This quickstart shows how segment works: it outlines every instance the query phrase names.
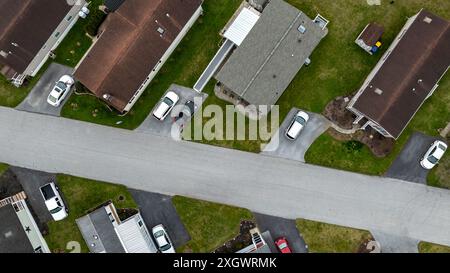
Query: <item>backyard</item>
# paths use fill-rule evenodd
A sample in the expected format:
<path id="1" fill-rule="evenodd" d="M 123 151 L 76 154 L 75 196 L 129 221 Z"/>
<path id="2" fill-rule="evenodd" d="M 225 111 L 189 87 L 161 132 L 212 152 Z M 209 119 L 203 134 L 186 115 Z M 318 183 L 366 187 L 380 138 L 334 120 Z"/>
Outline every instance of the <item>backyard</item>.
<path id="1" fill-rule="evenodd" d="M 175 196 L 172 201 L 182 221 L 186 227 L 191 237 L 191 241 L 177 250 L 177 252 L 202 253 L 211 252 L 227 241 L 239 234 L 240 221 L 245 220 L 252 220 L 253 216 L 251 212 L 245 209 L 239 208 L 187 198 L 179 196 Z"/>
<path id="2" fill-rule="evenodd" d="M 355 253 L 361 251 L 361 247 L 370 240 L 373 240 L 371 233 L 367 231 L 318 222 L 301 219 L 297 219 L 297 227 L 304 239 L 310 252 L 315 253 Z"/>
<path id="3" fill-rule="evenodd" d="M 131 196 L 126 187 L 118 185 L 101 182 L 75 177 L 64 175 L 58 175 L 57 180 L 58 185 L 62 192 L 67 205 L 69 209 L 69 216 L 65 219 L 61 221 L 48 223 L 49 233 L 45 238 L 52 252 L 70 252 L 70 249 L 66 249 L 68 243 L 72 241 L 80 243 L 82 252 L 87 252 L 89 251 L 75 221 L 76 219 L 85 215 L 90 210 L 110 200 L 112 200 L 117 208 L 138 208 Z"/>

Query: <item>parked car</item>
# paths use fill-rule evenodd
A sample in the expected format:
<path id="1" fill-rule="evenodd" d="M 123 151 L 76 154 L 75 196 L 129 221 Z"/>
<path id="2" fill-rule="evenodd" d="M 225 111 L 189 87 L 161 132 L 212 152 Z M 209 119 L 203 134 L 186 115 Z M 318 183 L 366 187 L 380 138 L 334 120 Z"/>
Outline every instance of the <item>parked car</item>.
<path id="1" fill-rule="evenodd" d="M 295 140 L 306 125 L 309 119 L 309 115 L 305 112 L 301 111 L 299 111 L 295 116 L 289 127 L 287 129 L 285 134 L 288 139 Z"/>
<path id="2" fill-rule="evenodd" d="M 174 92 L 173 91 L 169 91 L 159 103 L 153 112 L 153 116 L 157 119 L 161 121 L 163 121 L 173 108 L 179 100 L 179 96 Z"/>
<path id="3" fill-rule="evenodd" d="M 157 245 L 158 248 L 161 253 L 175 253 L 175 250 L 171 241 L 163 225 L 158 225 L 152 228 L 152 232 L 153 236 L 156 241 Z"/>
<path id="4" fill-rule="evenodd" d="M 447 148 L 447 144 L 442 141 L 436 140 L 431 146 L 420 161 L 421 166 L 426 169 L 431 169 L 437 164 L 444 154 Z"/>
<path id="5" fill-rule="evenodd" d="M 45 204 L 50 213 L 55 221 L 59 221 L 62 220 L 68 216 L 67 211 L 67 209 L 60 195 L 57 186 L 52 182 L 50 183 L 45 185 L 40 188 L 40 190 L 45 201 Z"/>
<path id="6" fill-rule="evenodd" d="M 280 252 L 283 253 L 292 253 L 292 252 L 289 246 L 287 239 L 284 237 L 280 237 L 282 238 L 278 238 L 275 242 L 275 244 Z"/>
<path id="7" fill-rule="evenodd" d="M 66 97 L 69 92 L 75 81 L 72 77 L 68 75 L 63 75 L 59 80 L 54 87 L 50 93 L 47 99 L 47 102 L 51 105 L 55 107 L 59 107 L 61 103 Z"/>

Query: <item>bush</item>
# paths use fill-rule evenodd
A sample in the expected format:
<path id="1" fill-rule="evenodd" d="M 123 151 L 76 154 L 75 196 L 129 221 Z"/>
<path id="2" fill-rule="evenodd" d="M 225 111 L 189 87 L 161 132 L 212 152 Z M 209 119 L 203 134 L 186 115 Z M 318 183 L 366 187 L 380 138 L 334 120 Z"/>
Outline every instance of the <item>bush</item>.
<path id="1" fill-rule="evenodd" d="M 93 9 L 84 20 L 86 20 L 85 30 L 88 34 L 92 36 L 96 36 L 98 32 L 98 30 L 100 26 L 106 18 L 107 14 L 106 14 L 101 10 L 97 9 Z"/>
<path id="2" fill-rule="evenodd" d="M 353 141 L 348 141 L 343 144 L 348 152 L 356 152 L 360 151 L 363 147 L 363 143 L 360 143 L 362 142 L 351 140 Z"/>

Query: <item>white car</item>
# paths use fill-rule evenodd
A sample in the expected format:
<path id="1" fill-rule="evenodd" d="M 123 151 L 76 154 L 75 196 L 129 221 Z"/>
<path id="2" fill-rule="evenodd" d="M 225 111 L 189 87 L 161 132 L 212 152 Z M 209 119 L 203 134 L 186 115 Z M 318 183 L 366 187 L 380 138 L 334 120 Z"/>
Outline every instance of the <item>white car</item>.
<path id="1" fill-rule="evenodd" d="M 161 253 L 175 253 L 175 250 L 169 237 L 166 231 L 163 226 L 164 225 L 158 225 L 154 227 L 153 226 L 152 231 L 153 237 L 155 238 L 157 245 L 157 247 Z"/>
<path id="2" fill-rule="evenodd" d="M 295 116 L 289 127 L 287 129 L 285 134 L 288 139 L 295 140 L 306 125 L 309 119 L 309 115 L 305 112 L 301 111 L 299 111 Z"/>
<path id="3" fill-rule="evenodd" d="M 50 213 L 55 221 L 59 221 L 62 220 L 68 216 L 66 207 L 58 191 L 58 189 L 54 183 L 52 182 L 41 187 L 40 190 L 43 197 L 45 201 L 45 204 Z"/>
<path id="4" fill-rule="evenodd" d="M 161 121 L 163 121 L 173 108 L 179 100 L 179 96 L 174 92 L 173 91 L 169 91 L 160 102 L 157 106 L 153 112 L 153 116 L 157 119 Z"/>
<path id="5" fill-rule="evenodd" d="M 59 80 L 54 87 L 50 93 L 47 99 L 47 102 L 51 105 L 55 107 L 59 107 L 61 103 L 65 98 L 69 92 L 75 81 L 72 77 L 68 75 L 63 75 Z"/>
<path id="6" fill-rule="evenodd" d="M 431 146 L 420 161 L 421 166 L 426 169 L 431 169 L 437 164 L 444 154 L 447 148 L 447 144 L 441 141 L 437 140 Z"/>

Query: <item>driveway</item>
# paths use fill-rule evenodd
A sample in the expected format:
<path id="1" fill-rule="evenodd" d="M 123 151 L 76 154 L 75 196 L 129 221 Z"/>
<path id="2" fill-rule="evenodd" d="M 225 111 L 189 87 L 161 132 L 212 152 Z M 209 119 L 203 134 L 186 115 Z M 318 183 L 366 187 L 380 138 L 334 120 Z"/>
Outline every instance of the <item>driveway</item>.
<path id="1" fill-rule="evenodd" d="M 260 231 L 263 232 L 268 230 L 272 236 L 274 240 L 280 237 L 285 237 L 288 241 L 290 246 L 294 253 L 306 253 L 308 252 L 305 241 L 303 239 L 300 235 L 298 229 L 297 229 L 295 220 L 286 219 L 278 217 L 272 216 L 256 213 L 254 213 L 257 225 Z"/>
<path id="2" fill-rule="evenodd" d="M 137 190 L 129 189 L 130 192 L 133 198 L 138 205 L 142 216 L 150 232 L 153 227 L 159 224 L 163 224 L 167 231 L 175 247 L 177 248 L 186 244 L 191 239 L 189 234 L 181 220 L 175 208 L 172 203 L 170 196 Z"/>
<path id="3" fill-rule="evenodd" d="M 390 167 L 386 174 L 387 177 L 401 179 L 406 181 L 424 184 L 427 184 L 427 178 L 429 171 L 421 167 L 420 160 L 434 141 L 439 139 L 439 138 L 428 136 L 418 132 L 415 132 L 410 138 L 407 143 L 403 148 L 401 152 Z"/>
<path id="4" fill-rule="evenodd" d="M 22 103 L 15 108 L 19 110 L 38 113 L 56 116 L 60 116 L 60 113 L 63 106 L 68 99 L 71 93 L 67 94 L 66 98 L 63 102 L 59 107 L 54 107 L 47 103 L 47 98 L 54 86 L 61 76 L 66 75 L 71 75 L 74 69 L 57 63 L 52 63 L 44 73 L 36 84 Z"/>
<path id="5" fill-rule="evenodd" d="M 55 173 L 61 173 L 124 185 L 130 188 L 170 195 L 178 195 L 245 208 L 258 213 L 290 219 L 300 218 L 368 230 L 378 230 L 382 232 L 450 246 L 450 191 L 386 177 L 371 176 L 302 163 L 290 160 L 185 141 L 175 141 L 164 137 L 46 115 L 40 115 L 0 106 L 0 161 L 12 165 Z"/>
<path id="6" fill-rule="evenodd" d="M 190 119 L 189 117 L 185 117 L 179 120 L 175 124 L 175 118 L 178 118 L 179 114 L 183 109 L 184 104 L 189 100 L 193 101 L 195 104 L 195 114 L 200 108 L 202 104 L 206 99 L 208 95 L 204 93 L 198 93 L 192 89 L 181 86 L 180 85 L 172 84 L 162 97 L 164 97 L 167 92 L 172 91 L 176 93 L 180 98 L 177 104 L 168 116 L 162 122 L 156 119 L 150 114 L 140 126 L 135 130 L 143 133 L 149 133 L 161 136 L 175 138 L 173 139 L 180 140 L 181 138 L 181 130 L 184 125 L 188 123 Z"/>
<path id="7" fill-rule="evenodd" d="M 270 143 L 266 146 L 262 152 L 264 154 L 298 161 L 305 162 L 304 156 L 306 152 L 315 140 L 329 128 L 331 124 L 328 120 L 321 115 L 314 113 L 308 112 L 310 119 L 296 140 L 293 141 L 286 138 L 285 133 L 286 129 L 288 128 L 299 109 L 292 108 L 276 133 L 279 138 L 273 137 Z"/>
<path id="8" fill-rule="evenodd" d="M 33 210 L 41 223 L 46 223 L 53 220 L 53 219 L 45 205 L 43 197 L 40 191 L 40 187 L 48 183 L 56 180 L 56 175 L 38 171 L 22 168 L 12 166 L 10 169 L 12 171 L 16 174 L 18 180 L 22 186 L 24 190 L 27 195 L 27 200 L 30 204 Z"/>
<path id="9" fill-rule="evenodd" d="M 370 231 L 376 241 L 380 244 L 382 254 L 383 253 L 418 253 L 418 245 L 421 241 L 402 236 L 398 236 L 381 232 L 375 231 Z"/>

